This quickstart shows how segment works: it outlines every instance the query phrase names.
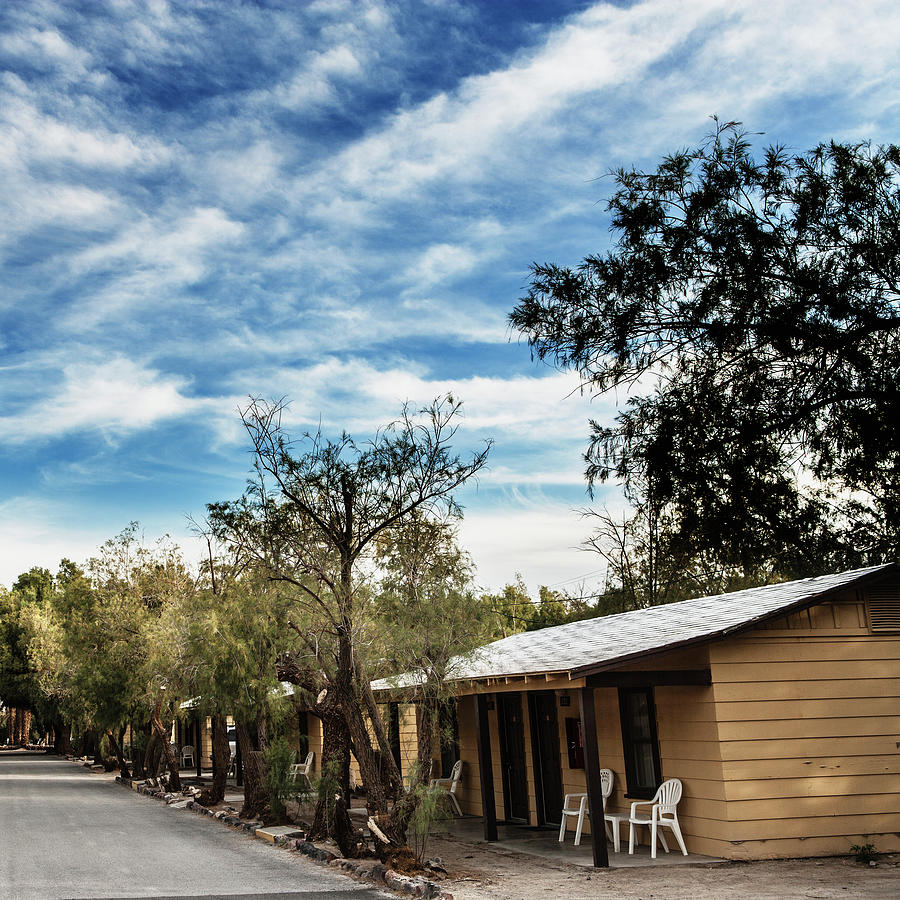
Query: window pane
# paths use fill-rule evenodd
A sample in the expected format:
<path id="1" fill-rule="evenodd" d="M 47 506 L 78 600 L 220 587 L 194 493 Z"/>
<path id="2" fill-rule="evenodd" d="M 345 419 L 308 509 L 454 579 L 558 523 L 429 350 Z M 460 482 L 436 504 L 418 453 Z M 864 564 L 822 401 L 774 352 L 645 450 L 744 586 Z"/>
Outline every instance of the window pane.
<path id="1" fill-rule="evenodd" d="M 656 786 L 655 782 L 654 765 L 651 745 L 648 742 L 634 745 L 633 750 L 634 766 L 634 770 L 637 781 L 637 787 L 645 789 L 654 790 Z"/>
<path id="2" fill-rule="evenodd" d="M 651 740 L 651 728 L 647 694 L 643 692 L 636 692 L 629 695 L 630 732 L 633 740 Z"/>

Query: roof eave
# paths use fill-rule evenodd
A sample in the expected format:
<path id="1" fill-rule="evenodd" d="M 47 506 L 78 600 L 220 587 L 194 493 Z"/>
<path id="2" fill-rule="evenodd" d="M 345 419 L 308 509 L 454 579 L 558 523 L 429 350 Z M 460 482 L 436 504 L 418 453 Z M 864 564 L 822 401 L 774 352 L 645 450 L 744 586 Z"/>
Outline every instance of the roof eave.
<path id="1" fill-rule="evenodd" d="M 894 562 L 877 571 L 860 575 L 839 585 L 787 604 L 771 612 L 756 616 L 738 625 L 728 627 L 702 636 L 672 642 L 666 645 L 647 651 L 639 651 L 599 663 L 588 664 L 571 670 L 570 678 L 577 678 L 616 669 L 637 659 L 648 658 L 676 650 L 724 639 L 752 628 L 760 624 L 815 605 L 847 590 L 864 584 L 877 582 L 900 571 L 900 564 Z"/>

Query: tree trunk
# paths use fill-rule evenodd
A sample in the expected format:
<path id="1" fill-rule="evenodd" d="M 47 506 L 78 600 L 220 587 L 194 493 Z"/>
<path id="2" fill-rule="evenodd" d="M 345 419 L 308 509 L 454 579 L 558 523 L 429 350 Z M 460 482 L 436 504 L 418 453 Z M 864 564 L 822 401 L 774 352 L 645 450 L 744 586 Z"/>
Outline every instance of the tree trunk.
<path id="1" fill-rule="evenodd" d="M 70 739 L 71 729 L 69 723 L 59 718 L 54 725 L 54 751 L 58 754 L 63 756 L 72 754 L 73 750 Z"/>
<path id="2" fill-rule="evenodd" d="M 438 724 L 438 701 L 436 697 L 424 696 L 417 705 L 417 742 L 418 752 L 417 783 L 427 784 L 431 776 L 431 770 L 433 765 L 435 732 Z"/>
<path id="3" fill-rule="evenodd" d="M 326 701 L 316 707 L 323 726 L 323 745 L 318 800 L 309 837 L 314 840 L 332 838 L 337 842 L 343 856 L 349 858 L 359 855 L 359 835 L 354 828 L 348 814 L 349 798 L 350 736 L 344 716 L 332 698 L 326 697 Z"/>
<path id="4" fill-rule="evenodd" d="M 308 710 L 321 719 L 323 730 L 322 756 L 320 766 L 321 775 L 318 786 L 318 799 L 309 835 L 311 839 L 318 840 L 333 838 L 338 842 L 342 853 L 346 858 L 359 852 L 359 834 L 355 833 L 348 812 L 350 797 L 350 767 L 351 739 L 345 716 L 339 704 L 338 691 L 321 673 L 306 666 L 298 666 L 295 659 L 287 655 L 278 659 L 277 674 L 280 679 L 301 687 L 307 698 L 320 697 L 315 703 L 307 701 Z"/>
<path id="5" fill-rule="evenodd" d="M 150 777 L 155 776 L 157 773 L 155 762 L 158 741 L 157 737 L 151 726 L 151 731 L 145 748 L 143 765 L 145 776 Z"/>
<path id="6" fill-rule="evenodd" d="M 94 748 L 94 732 L 89 729 L 82 732 L 79 739 L 79 746 L 78 757 L 87 757 L 93 754 Z"/>
<path id="7" fill-rule="evenodd" d="M 211 786 L 202 792 L 199 799 L 204 806 L 211 806 L 223 801 L 225 794 L 225 789 L 230 757 L 225 716 L 215 715 L 212 718 L 212 755 L 214 776 Z"/>
<path id="8" fill-rule="evenodd" d="M 121 745 L 111 729 L 107 729 L 106 732 L 107 739 L 114 753 L 121 777 L 126 778 L 131 777 L 127 764 L 121 749 Z"/>
<path id="9" fill-rule="evenodd" d="M 265 782 L 265 773 L 263 752 L 253 749 L 249 730 L 243 721 L 235 719 L 235 727 L 243 764 L 244 802 L 240 815 L 243 818 L 262 818 L 269 814 L 269 800 Z"/>
<path id="10" fill-rule="evenodd" d="M 151 720 L 154 734 L 161 745 L 162 751 L 170 774 L 169 787 L 171 791 L 180 791 L 182 787 L 179 773 L 178 762 L 169 742 L 169 735 L 162 722 L 161 717 L 162 700 L 160 698 L 155 705 Z"/>

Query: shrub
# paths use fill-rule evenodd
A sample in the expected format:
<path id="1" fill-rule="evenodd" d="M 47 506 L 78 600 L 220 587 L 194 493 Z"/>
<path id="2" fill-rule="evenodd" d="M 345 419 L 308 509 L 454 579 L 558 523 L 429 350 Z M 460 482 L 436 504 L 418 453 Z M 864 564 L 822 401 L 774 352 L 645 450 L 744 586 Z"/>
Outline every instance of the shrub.
<path id="1" fill-rule="evenodd" d="M 452 816 L 447 792 L 439 787 L 432 787 L 427 783 L 417 783 L 411 790 L 412 798 L 415 802 L 415 810 L 410 818 L 407 839 L 418 863 L 424 863 L 430 832 L 436 824 L 449 820 Z M 416 782 L 414 771 L 410 777 Z"/>
<path id="2" fill-rule="evenodd" d="M 877 859 L 878 855 L 875 845 L 870 842 L 860 844 L 855 844 L 850 847 L 850 851 L 854 856 L 856 861 L 863 864 L 867 864 L 873 862 Z"/>
<path id="3" fill-rule="evenodd" d="M 271 810 L 277 817 L 284 818 L 286 810 L 286 801 L 295 797 L 297 792 L 291 774 L 291 767 L 295 753 L 284 738 L 278 738 L 270 743 L 264 754 L 266 784 L 269 794 Z"/>

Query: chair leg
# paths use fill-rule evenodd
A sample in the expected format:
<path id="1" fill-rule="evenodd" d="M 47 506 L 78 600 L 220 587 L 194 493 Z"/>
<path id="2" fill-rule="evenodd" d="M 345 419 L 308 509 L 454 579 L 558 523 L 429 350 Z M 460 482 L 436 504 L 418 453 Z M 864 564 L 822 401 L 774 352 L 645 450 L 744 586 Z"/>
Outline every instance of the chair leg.
<path id="1" fill-rule="evenodd" d="M 579 813 L 577 822 L 575 842 L 574 844 L 576 847 L 580 845 L 583 827 L 584 819 L 584 811 L 583 806 Z"/>
<path id="2" fill-rule="evenodd" d="M 677 818 L 672 821 L 671 826 L 677 841 L 683 853 L 683 855 L 688 856 L 688 852 L 687 852 L 678 820 Z"/>
<path id="3" fill-rule="evenodd" d="M 562 815 L 562 819 L 560 827 L 558 842 L 564 842 L 567 822 L 567 814 L 564 812 Z"/>
<path id="4" fill-rule="evenodd" d="M 613 844 L 614 852 L 619 853 L 620 851 L 620 842 L 619 825 L 618 821 L 605 820 L 605 824 L 610 838 Z"/>
<path id="5" fill-rule="evenodd" d="M 633 822 L 629 822 L 629 855 L 633 855 L 634 851 L 635 841 L 635 825 Z"/>
<path id="6" fill-rule="evenodd" d="M 651 859 L 657 859 L 657 823 L 655 817 L 651 822 L 650 826 L 651 838 Z"/>
<path id="7" fill-rule="evenodd" d="M 658 836 L 661 843 L 663 847 L 668 854 L 669 848 L 664 836 L 664 833 L 662 829 L 658 829 Z M 663 822 L 659 824 L 664 824 Z"/>
<path id="8" fill-rule="evenodd" d="M 461 808 L 456 797 L 455 793 L 451 792 L 450 791 L 449 796 L 454 806 L 459 817 L 462 817 L 463 815 Z"/>

